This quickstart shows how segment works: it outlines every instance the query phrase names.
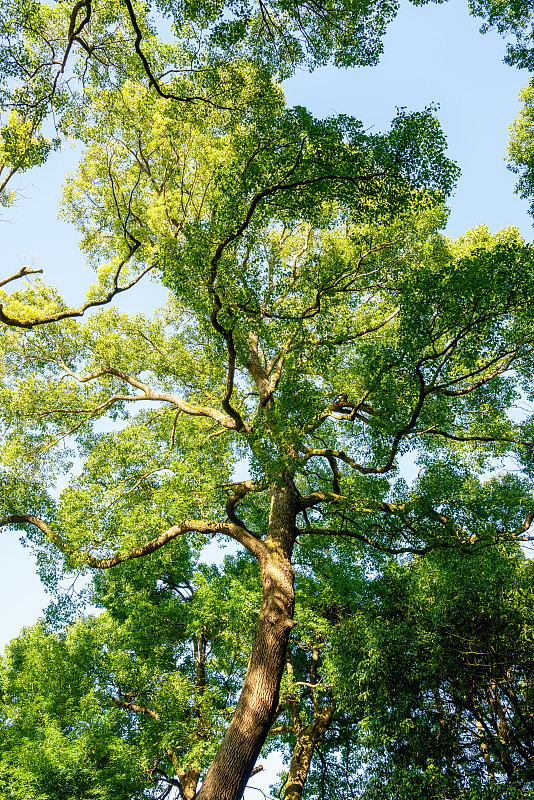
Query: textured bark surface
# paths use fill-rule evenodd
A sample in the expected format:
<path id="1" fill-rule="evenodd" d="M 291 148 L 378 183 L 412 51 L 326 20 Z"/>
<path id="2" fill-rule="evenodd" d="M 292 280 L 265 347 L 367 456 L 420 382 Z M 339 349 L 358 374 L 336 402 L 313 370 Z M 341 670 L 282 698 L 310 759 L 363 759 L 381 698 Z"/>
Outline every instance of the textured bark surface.
<path id="1" fill-rule="evenodd" d="M 197 800 L 239 800 L 272 724 L 278 704 L 280 683 L 285 664 L 287 646 L 294 608 L 293 572 L 291 558 L 295 535 L 295 524 L 297 508 L 297 496 L 292 483 L 281 486 L 271 486 L 271 507 L 264 554 L 259 558 L 263 588 L 263 600 L 244 684 L 233 718 L 197 796 Z"/>
<path id="2" fill-rule="evenodd" d="M 334 712 L 334 707 L 325 706 L 321 711 L 314 716 L 314 720 L 308 725 L 303 727 L 298 731 L 296 744 L 293 751 L 292 758 L 283 796 L 285 800 L 300 800 L 304 787 L 315 748 L 321 741 L 331 722 Z"/>
<path id="3" fill-rule="evenodd" d="M 185 772 L 179 772 L 178 775 L 180 782 L 180 789 L 179 789 L 182 800 L 195 800 L 198 782 L 200 775 L 200 769 L 193 767 Z"/>

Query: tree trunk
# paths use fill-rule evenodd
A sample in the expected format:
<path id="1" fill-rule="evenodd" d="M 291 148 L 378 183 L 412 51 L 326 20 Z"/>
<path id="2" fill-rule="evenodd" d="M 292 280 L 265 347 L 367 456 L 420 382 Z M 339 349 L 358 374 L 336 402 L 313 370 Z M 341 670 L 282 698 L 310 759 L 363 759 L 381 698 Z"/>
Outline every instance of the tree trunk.
<path id="1" fill-rule="evenodd" d="M 180 788 L 179 789 L 182 800 L 195 800 L 196 794 L 196 789 L 200 775 L 200 770 L 196 765 L 191 767 L 186 771 L 181 770 L 177 772 L 180 784 Z"/>
<path id="2" fill-rule="evenodd" d="M 322 740 L 324 735 L 330 724 L 335 710 L 334 706 L 325 706 L 319 713 L 314 714 L 314 720 L 308 725 L 301 728 L 298 733 L 295 747 L 293 753 L 284 793 L 284 800 L 300 800 L 304 787 L 315 748 Z"/>
<path id="3" fill-rule="evenodd" d="M 492 762 L 487 743 L 483 726 L 480 719 L 476 718 L 475 722 L 476 722 L 477 733 L 479 738 L 479 744 L 486 766 L 489 781 L 491 784 L 495 784 L 495 777 Z"/>
<path id="4" fill-rule="evenodd" d="M 217 753 L 197 795 L 197 800 L 240 800 L 258 756 L 274 719 L 278 703 L 280 683 L 285 665 L 287 646 L 294 608 L 293 572 L 291 558 L 294 541 L 298 497 L 291 482 L 282 486 L 271 486 L 271 507 L 267 535 L 264 541 L 265 553 L 260 559 L 263 593 L 263 600 L 244 684 L 233 717 Z"/>

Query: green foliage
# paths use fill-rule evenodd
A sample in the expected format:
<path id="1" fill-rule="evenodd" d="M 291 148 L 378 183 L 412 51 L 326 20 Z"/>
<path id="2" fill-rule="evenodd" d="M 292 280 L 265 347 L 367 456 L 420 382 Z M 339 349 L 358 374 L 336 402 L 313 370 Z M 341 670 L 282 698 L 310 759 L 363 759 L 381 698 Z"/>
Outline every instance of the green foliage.
<path id="1" fill-rule="evenodd" d="M 504 61 L 508 64 L 531 70 L 534 63 L 534 56 L 532 48 L 532 10 L 527 3 L 516 0 L 509 2 L 505 0 L 470 0 L 469 5 L 472 14 L 485 20 L 480 31 L 484 33 L 491 29 L 495 29 L 507 40 L 507 53 Z M 515 41 L 510 41 L 510 37 L 514 37 Z"/>
<path id="2" fill-rule="evenodd" d="M 306 681 L 306 640 L 320 645 L 321 703 L 337 701 L 335 719 L 318 745 L 303 797 L 344 800 L 355 795 L 370 800 L 386 796 L 399 800 L 410 797 L 436 800 L 531 797 L 532 791 L 531 749 L 532 673 L 532 565 L 515 547 L 487 548 L 470 557 L 456 552 L 415 558 L 400 564 L 397 560 L 375 560 L 373 575 L 349 543 L 335 553 L 306 559 L 306 584 L 299 584 L 302 611 L 298 611 L 299 631 L 295 638 L 294 665 L 300 681 Z M 310 690 L 290 683 L 285 691 L 301 693 L 300 702 L 311 704 Z M 302 626 L 300 613 L 309 621 L 315 616 L 313 627 Z M 315 593 L 305 591 L 316 574 Z"/>
<path id="3" fill-rule="evenodd" d="M 160 776 L 192 768 L 204 771 L 214 753 L 240 687 L 255 622 L 256 605 L 261 602 L 256 571 L 246 559 L 229 559 L 221 570 L 199 565 L 183 539 L 165 550 L 97 577 L 92 600 L 108 609 L 96 618 L 80 619 L 56 631 L 43 624 L 27 630 L 9 645 L 2 663 L 2 737 L 0 767 L 0 782 L 6 798 L 69 798 L 157 797 Z"/>
<path id="4" fill-rule="evenodd" d="M 532 139 L 533 101 L 533 86 L 530 82 L 522 92 L 520 96 L 523 103 L 518 117 L 512 126 L 508 153 L 509 157 L 509 168 L 519 176 L 517 191 L 521 196 L 530 201 L 530 210 L 531 216 L 534 209 L 532 197 L 533 193 L 532 186 L 533 151 L 534 147 Z"/>
<path id="5" fill-rule="evenodd" d="M 330 0 L 312 6 L 285 0 L 275 0 L 269 4 L 234 0 L 223 2 L 120 2 L 113 0 L 80 3 L 7 0 L 0 7 L 0 112 L 12 115 L 1 133 L 8 160 L 0 168 L 12 162 L 16 152 L 16 171 L 43 162 L 52 146 L 38 131 L 49 120 L 61 138 L 70 128 L 70 120 L 85 108 L 87 94 L 104 89 L 120 89 L 126 86 L 148 87 L 153 98 L 167 98 L 202 115 L 204 109 L 247 110 L 247 100 L 242 91 L 242 72 L 249 67 L 266 81 L 287 77 L 300 65 L 311 69 L 331 61 L 339 66 L 376 63 L 382 51 L 381 41 L 388 23 L 396 15 L 398 4 L 391 0 Z M 12 195 L 0 184 L 2 203 L 9 203 Z"/>
<path id="6" fill-rule="evenodd" d="M 351 745 L 359 758 L 367 763 L 365 797 L 383 796 L 384 789 L 393 798 L 416 797 L 530 797 L 532 782 L 529 750 L 533 736 L 529 730 L 532 702 L 532 662 L 531 565 L 515 549 L 484 549 L 470 559 L 455 553 L 415 559 L 404 566 L 390 562 L 382 576 L 375 579 L 366 603 L 352 621 L 359 642 L 364 631 L 364 650 L 353 648 L 353 689 L 356 701 L 366 705 L 358 739 Z"/>
<path id="7" fill-rule="evenodd" d="M 62 796 L 69 799 L 142 797 L 142 775 L 135 754 L 135 731 L 130 731 L 131 742 L 124 739 L 125 722 L 115 710 L 105 707 L 94 664 L 98 661 L 103 645 L 100 628 L 90 622 L 76 624 L 65 637 L 56 637 L 39 626 L 28 630 L 8 647 L 2 666 L 2 731 L 1 740 L 0 783 L 3 798 L 37 800 Z"/>
<path id="8" fill-rule="evenodd" d="M 258 620 L 292 612 L 273 575 L 294 571 L 297 597 L 287 669 L 267 719 L 276 716 L 268 748 L 296 753 L 302 731 L 326 716 L 304 797 L 375 799 L 387 788 L 391 800 L 511 797 L 531 793 L 532 571 L 516 549 L 532 523 L 533 416 L 509 413 L 519 401 L 532 400 L 534 252 L 512 227 L 493 235 L 481 226 L 452 243 L 439 233 L 448 215 L 444 204 L 458 178 L 432 107 L 412 114 L 400 108 L 387 133 L 370 133 L 350 116 L 317 120 L 303 107 L 288 109 L 277 81 L 301 65 L 376 63 L 385 26 L 397 11 L 396 3 L 343 0 L 323 4 L 228 2 L 145 3 L 114 0 L 78 4 L 7 1 L 0 8 L 0 108 L 7 118 L 0 134 L 0 194 L 14 173 L 40 165 L 63 136 L 84 145 L 80 167 L 66 183 L 62 213 L 82 232 L 81 248 L 97 271 L 85 305 L 72 311 L 57 293 L 38 281 L 10 294 L 2 290 L 0 354 L 0 526 L 23 533 L 39 551 L 40 572 L 52 589 L 63 573 L 99 568 L 90 590 L 101 616 L 59 623 L 73 611 L 63 599 L 38 626 L 12 642 L 2 663 L 0 787 L 8 800 L 163 797 L 176 778 L 202 781 L 237 704 Z M 78 322 L 85 310 L 106 303 L 149 272 L 170 291 L 168 306 L 152 316 L 129 316 L 110 307 Z M 511 149 L 524 196 L 530 196 L 530 88 Z M 503 31 L 525 27 L 524 9 L 475 7 Z M 210 567 L 200 557 L 205 542 L 217 547 L 230 538 L 244 549 Z M 272 509 L 279 488 L 293 499 L 282 525 Z M 42 136 L 51 113 L 57 123 L 57 139 Z M 245 460 L 251 478 L 236 480 L 236 467 Z M 498 472 L 513 457 L 521 471 Z"/>

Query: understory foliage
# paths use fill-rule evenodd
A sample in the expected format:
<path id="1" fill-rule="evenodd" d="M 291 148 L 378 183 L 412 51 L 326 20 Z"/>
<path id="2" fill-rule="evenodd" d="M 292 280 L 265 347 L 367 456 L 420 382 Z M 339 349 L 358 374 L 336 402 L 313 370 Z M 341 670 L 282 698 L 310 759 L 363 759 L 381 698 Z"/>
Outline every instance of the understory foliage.
<path id="1" fill-rule="evenodd" d="M 319 742 L 303 796 L 333 798 L 429 798 L 529 798 L 532 792 L 533 587 L 531 562 L 514 546 L 483 549 L 474 555 L 442 553 L 401 563 L 387 556 L 370 560 L 351 546 L 332 547 L 326 542 L 312 553 L 306 547 L 295 561 L 299 597 L 276 720 L 264 748 L 284 753 L 288 766 L 298 747 L 298 733 L 332 713 Z M 53 629 L 52 618 L 26 631 L 8 646 L 2 665 L 2 718 L 4 722 L 0 784 L 5 797 L 150 797 L 162 794 L 175 776 L 196 776 L 207 767 L 234 707 L 245 673 L 261 591 L 257 570 L 248 557 L 228 556 L 219 568 L 198 564 L 181 541 L 141 562 L 131 562 L 97 578 L 93 599 L 104 613 Z M 282 774 L 274 796 L 283 795 L 288 775 Z M 335 558 L 336 581 L 327 579 Z"/>
<path id="2" fill-rule="evenodd" d="M 433 108 L 398 112 L 388 131 L 377 134 L 346 115 L 317 120 L 303 107 L 287 108 L 278 81 L 302 66 L 375 64 L 383 34 L 398 7 L 390 2 L 151 3 L 111 0 L 51 3 L 5 0 L 0 7 L 0 203 L 12 203 L 14 176 L 41 163 L 65 140 L 74 140 L 83 151 L 78 170 L 66 179 L 61 213 L 81 231 L 81 248 L 97 274 L 84 302 L 73 309 L 27 266 L 0 280 L 0 527 L 24 537 L 37 553 L 41 578 L 58 597 L 42 621 L 11 642 L 1 663 L 0 789 L 6 800 L 170 799 L 233 800 L 241 799 L 261 753 L 281 752 L 286 761 L 275 792 L 285 800 L 414 799 L 510 800 L 532 795 L 532 568 L 521 549 L 533 522 L 534 251 L 512 226 L 492 235 L 483 225 L 452 242 L 443 235 L 447 200 L 458 178 Z M 501 31 L 519 36 L 508 58 L 525 65 L 530 57 L 530 13 L 527 8 L 478 2 L 472 10 Z M 531 197 L 531 96 L 528 88 L 509 152 L 521 194 Z M 170 292 L 166 308 L 129 316 L 111 302 L 150 276 Z M 60 579 L 75 572 L 88 580 L 79 603 L 64 593 Z M 95 616 L 80 614 L 86 600 L 99 609 Z"/>

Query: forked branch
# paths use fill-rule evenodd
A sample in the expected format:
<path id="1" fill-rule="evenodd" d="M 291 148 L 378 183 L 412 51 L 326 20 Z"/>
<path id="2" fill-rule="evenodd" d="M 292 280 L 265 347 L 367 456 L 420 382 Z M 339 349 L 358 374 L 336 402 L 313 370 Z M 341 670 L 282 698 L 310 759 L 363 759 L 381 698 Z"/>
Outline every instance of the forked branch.
<path id="1" fill-rule="evenodd" d="M 130 249 L 128 256 L 120 262 L 116 270 L 112 287 L 104 297 L 96 300 L 88 300 L 76 309 L 69 309 L 29 320 L 16 319 L 5 313 L 3 304 L 0 304 L 0 321 L 9 326 L 25 329 L 31 329 L 37 326 L 60 321 L 68 318 L 81 317 L 88 309 L 106 305 L 117 295 L 133 287 L 149 272 L 154 268 L 153 264 L 146 266 L 143 270 L 124 286 L 119 286 L 118 282 L 120 277 L 121 270 L 132 257 L 140 245 L 137 241 Z M 31 273 L 27 268 L 22 268 L 25 272 L 20 271 L 3 282 L 0 286 L 10 281 Z M 36 270 L 33 272 L 42 272 L 42 270 Z"/>
<path id="2" fill-rule="evenodd" d="M 42 274 L 44 270 L 40 269 L 32 269 L 24 265 L 19 271 L 8 277 L 0 281 L 0 287 L 4 286 L 11 282 L 33 274 Z"/>

